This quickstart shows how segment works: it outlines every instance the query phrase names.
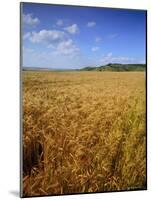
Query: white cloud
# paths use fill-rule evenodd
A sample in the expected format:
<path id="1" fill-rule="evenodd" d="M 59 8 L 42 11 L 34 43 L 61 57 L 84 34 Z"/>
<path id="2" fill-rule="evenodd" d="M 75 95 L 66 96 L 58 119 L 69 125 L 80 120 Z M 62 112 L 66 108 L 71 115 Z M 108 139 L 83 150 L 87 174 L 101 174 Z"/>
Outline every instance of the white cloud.
<path id="1" fill-rule="evenodd" d="M 73 25 L 66 27 L 63 29 L 65 30 L 71 34 L 74 34 L 79 33 L 79 29 L 77 24 L 73 24 Z"/>
<path id="2" fill-rule="evenodd" d="M 116 63 L 124 63 L 122 64 L 126 63 L 124 64 L 132 63 L 136 63 L 140 62 L 138 61 L 134 58 L 133 57 L 119 56 L 113 56 L 112 52 L 108 53 L 107 55 L 103 55 L 101 59 L 100 60 L 101 64 Z"/>
<path id="3" fill-rule="evenodd" d="M 36 25 L 40 23 L 40 21 L 36 16 L 35 18 L 31 15 L 33 14 L 23 14 L 23 24 L 26 25 L 30 25 L 31 26 Z"/>
<path id="4" fill-rule="evenodd" d="M 96 22 L 92 21 L 90 22 L 88 22 L 87 25 L 88 27 L 92 27 L 96 26 Z"/>
<path id="5" fill-rule="evenodd" d="M 60 42 L 57 47 L 56 50 L 55 52 L 54 50 L 54 54 L 58 54 L 67 55 L 73 56 L 79 53 L 80 51 L 80 49 L 75 46 L 72 39 L 68 39 L 68 40 Z"/>
<path id="6" fill-rule="evenodd" d="M 91 51 L 95 52 L 99 50 L 99 47 L 92 47 Z"/>
<path id="7" fill-rule="evenodd" d="M 100 37 L 96 37 L 95 40 L 95 42 L 100 42 L 101 40 L 101 38 Z"/>
<path id="8" fill-rule="evenodd" d="M 55 69 L 69 69 L 84 68 L 82 67 L 91 65 L 92 67 L 93 62 L 90 60 L 89 60 L 87 56 L 83 56 L 82 53 L 76 54 L 75 55 L 75 56 L 68 55 L 60 54 L 53 54 L 49 51 L 48 50 L 50 49 L 46 49 L 43 51 L 36 51 L 29 53 L 27 51 L 23 53 L 23 66 L 30 67 L 41 67 Z"/>
<path id="9" fill-rule="evenodd" d="M 50 48 L 50 52 L 54 55 L 68 55 L 72 56 L 77 54 L 81 51 L 80 50 L 74 43 L 72 39 L 70 39 L 66 33 L 62 31 L 52 30 L 42 30 L 38 32 L 29 32 L 24 35 L 24 39 L 28 39 L 30 42 L 35 43 L 43 44 Z"/>
<path id="10" fill-rule="evenodd" d="M 42 30 L 38 32 L 31 32 L 31 33 L 29 32 L 24 35 L 25 40 L 26 39 L 28 39 L 33 43 L 43 43 L 49 45 L 52 41 L 53 43 L 61 41 L 66 38 L 66 34 L 62 31 L 54 30 L 44 30 L 46 29 Z"/>
<path id="11" fill-rule="evenodd" d="M 63 25 L 63 21 L 64 20 L 60 19 L 56 21 L 58 22 L 56 23 L 58 26 L 62 26 Z"/>

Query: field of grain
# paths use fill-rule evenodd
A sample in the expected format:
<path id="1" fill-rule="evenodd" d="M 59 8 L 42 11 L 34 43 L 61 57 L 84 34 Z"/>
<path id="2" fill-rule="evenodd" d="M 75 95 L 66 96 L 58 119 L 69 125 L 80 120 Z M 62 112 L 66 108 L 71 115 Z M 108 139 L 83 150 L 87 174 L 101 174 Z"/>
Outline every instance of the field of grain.
<path id="1" fill-rule="evenodd" d="M 24 71 L 23 74 L 23 196 L 31 196 L 78 193 L 112 191 L 142 189 L 146 189 L 146 107 L 145 72 L 52 72 Z"/>

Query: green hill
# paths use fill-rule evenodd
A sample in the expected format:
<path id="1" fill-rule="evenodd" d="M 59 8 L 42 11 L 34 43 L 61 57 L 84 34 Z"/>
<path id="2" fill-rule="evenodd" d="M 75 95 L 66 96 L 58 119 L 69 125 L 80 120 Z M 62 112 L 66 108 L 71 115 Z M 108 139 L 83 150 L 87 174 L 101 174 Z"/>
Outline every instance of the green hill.
<path id="1" fill-rule="evenodd" d="M 121 72 L 124 71 L 122 72 L 127 71 L 145 71 L 146 69 L 146 65 L 144 64 L 122 64 L 114 63 L 110 63 L 108 64 L 103 66 L 95 67 L 87 67 L 80 69 L 83 71 L 117 71 Z"/>

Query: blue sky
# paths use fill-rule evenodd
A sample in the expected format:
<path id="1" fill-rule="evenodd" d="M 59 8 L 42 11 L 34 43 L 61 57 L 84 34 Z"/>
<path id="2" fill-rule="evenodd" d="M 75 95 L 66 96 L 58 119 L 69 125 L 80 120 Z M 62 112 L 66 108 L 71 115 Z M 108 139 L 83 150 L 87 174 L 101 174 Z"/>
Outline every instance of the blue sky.
<path id="1" fill-rule="evenodd" d="M 22 16 L 22 25 L 23 67 L 30 67 L 59 68 L 64 68 L 68 69 L 79 68 L 87 66 L 98 66 L 110 63 L 145 63 L 146 51 L 146 12 L 139 10 L 127 10 L 100 8 L 81 7 L 71 6 L 60 6 L 40 4 L 23 3 Z"/>

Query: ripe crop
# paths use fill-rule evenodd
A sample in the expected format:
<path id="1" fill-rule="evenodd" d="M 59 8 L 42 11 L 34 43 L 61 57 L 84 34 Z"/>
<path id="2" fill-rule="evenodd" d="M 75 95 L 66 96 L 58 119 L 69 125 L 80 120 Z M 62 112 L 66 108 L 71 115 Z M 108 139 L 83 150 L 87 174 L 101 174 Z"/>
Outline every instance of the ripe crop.
<path id="1" fill-rule="evenodd" d="M 52 72 L 24 71 L 23 74 L 23 196 L 31 196 L 61 194 L 112 191 L 142 189 L 146 189 L 146 107 L 145 72 L 77 72 Z"/>

